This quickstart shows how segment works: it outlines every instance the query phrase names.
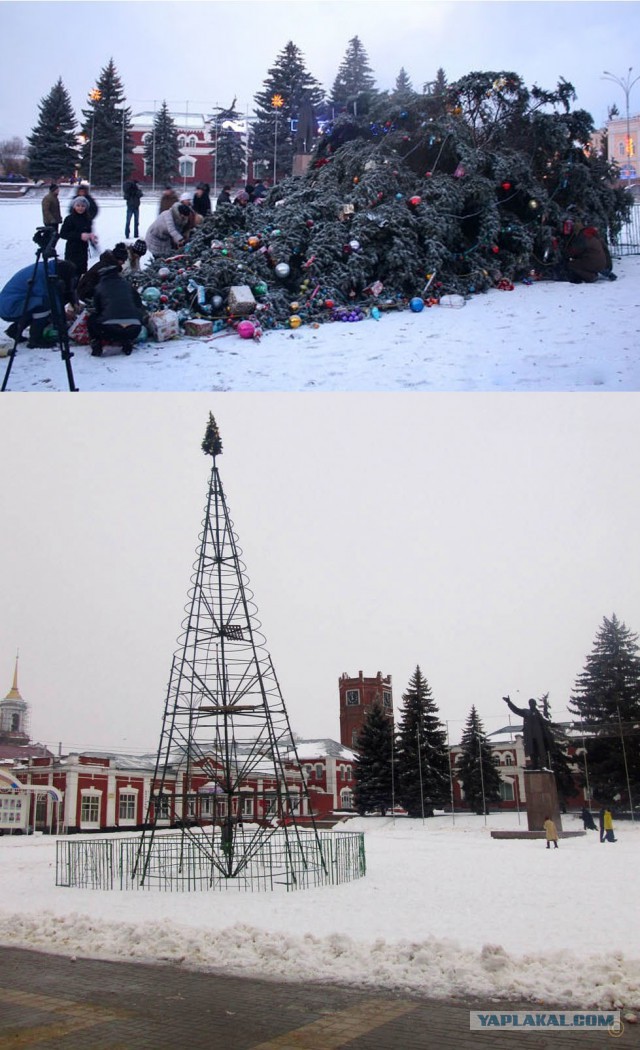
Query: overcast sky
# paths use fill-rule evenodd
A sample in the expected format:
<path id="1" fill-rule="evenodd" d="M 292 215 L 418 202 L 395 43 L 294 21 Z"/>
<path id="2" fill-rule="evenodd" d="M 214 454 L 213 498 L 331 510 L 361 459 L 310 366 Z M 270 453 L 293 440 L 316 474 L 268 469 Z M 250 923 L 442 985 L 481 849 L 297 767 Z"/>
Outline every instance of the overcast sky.
<path id="1" fill-rule="evenodd" d="M 415 665 L 420 663 L 454 739 L 474 703 L 489 730 L 507 723 L 508 712 L 500 697 L 509 692 L 516 703 L 549 691 L 554 717 L 559 718 L 603 617 L 615 612 L 633 630 L 640 630 L 640 495 L 637 483 L 640 418 L 636 395 L 215 394 L 13 395 L 3 398 L 0 420 L 3 543 L 0 547 L 0 696 L 8 693 L 19 646 L 21 694 L 32 704 L 32 737 L 54 745 L 154 750 L 158 740 L 168 675 L 183 616 L 205 503 L 211 461 L 199 449 L 210 410 L 217 416 L 225 449 L 219 464 L 257 605 L 294 730 L 308 737 L 339 737 L 338 680 L 341 673 L 392 674 L 396 709 Z"/>
<path id="2" fill-rule="evenodd" d="M 516 71 L 530 84 L 553 88 L 561 76 L 571 81 L 578 92 L 578 105 L 590 111 L 599 126 L 606 118 L 608 105 L 614 101 L 624 110 L 623 90 L 602 80 L 604 68 L 622 76 L 637 59 L 637 42 L 640 37 L 640 5 L 634 2 L 521 2 L 517 0 L 433 2 L 426 0 L 260 0 L 214 0 L 176 3 L 145 0 L 47 3 L 29 0 L 5 0 L 0 4 L 3 74 L 0 89 L 0 137 L 26 136 L 38 120 L 38 104 L 61 75 L 78 115 L 102 69 L 113 57 L 132 111 L 146 110 L 165 98 L 173 109 L 209 112 L 217 105 L 228 106 L 236 95 L 240 110 L 254 109 L 253 98 L 285 45 L 291 40 L 302 50 L 308 70 L 329 92 L 351 37 L 358 35 L 366 51 L 379 89 L 392 89 L 400 67 L 405 67 L 417 91 L 443 67 L 450 81 L 476 70 Z M 640 98 L 632 95 L 632 111 L 640 109 Z"/>

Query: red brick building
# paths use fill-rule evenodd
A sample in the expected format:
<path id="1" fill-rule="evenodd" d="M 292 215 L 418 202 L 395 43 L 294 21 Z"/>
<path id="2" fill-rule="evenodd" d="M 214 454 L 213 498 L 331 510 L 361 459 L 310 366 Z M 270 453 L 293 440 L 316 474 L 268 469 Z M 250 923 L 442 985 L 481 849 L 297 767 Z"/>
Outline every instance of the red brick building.
<path id="1" fill-rule="evenodd" d="M 380 703 L 390 719 L 394 719 L 391 676 L 383 677 L 379 671 L 375 677 L 365 678 L 360 670 L 358 677 L 354 678 L 345 673 L 339 678 L 340 739 L 343 746 L 351 748 L 355 745 L 357 736 L 372 705 L 376 702 Z"/>
<path id="2" fill-rule="evenodd" d="M 214 148 L 210 125 L 205 116 L 198 113 L 171 113 L 177 129 L 180 152 L 180 180 L 191 187 L 200 181 L 212 183 L 212 159 Z M 145 143 L 152 142 L 155 113 L 151 112 L 143 112 L 131 116 L 131 136 L 133 141 L 132 158 L 134 166 L 132 176 L 141 182 L 156 186 L 155 173 L 153 163 L 145 160 Z"/>

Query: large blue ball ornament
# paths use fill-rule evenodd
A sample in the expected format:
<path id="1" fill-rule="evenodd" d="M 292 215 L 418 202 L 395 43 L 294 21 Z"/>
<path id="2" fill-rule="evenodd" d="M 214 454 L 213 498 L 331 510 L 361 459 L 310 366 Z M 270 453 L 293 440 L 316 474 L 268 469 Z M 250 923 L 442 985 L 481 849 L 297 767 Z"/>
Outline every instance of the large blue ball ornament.
<path id="1" fill-rule="evenodd" d="M 424 308 L 424 300 L 420 297 L 415 297 L 410 300 L 409 306 L 411 311 L 415 313 L 421 312 Z"/>

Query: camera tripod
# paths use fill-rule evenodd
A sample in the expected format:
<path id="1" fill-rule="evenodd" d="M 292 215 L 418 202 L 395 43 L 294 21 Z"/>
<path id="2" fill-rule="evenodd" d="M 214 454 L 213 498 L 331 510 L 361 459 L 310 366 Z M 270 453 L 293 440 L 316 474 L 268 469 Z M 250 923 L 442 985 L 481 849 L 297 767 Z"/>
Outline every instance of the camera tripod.
<path id="1" fill-rule="evenodd" d="M 50 313 L 50 322 L 56 331 L 58 339 L 58 347 L 65 365 L 70 392 L 77 392 L 71 362 L 73 354 L 70 350 L 63 300 L 57 286 L 57 254 L 55 248 L 58 237 L 56 230 L 46 227 L 39 227 L 34 235 L 33 240 L 37 247 L 35 261 L 31 275 L 27 282 L 27 290 L 18 321 L 14 321 L 14 345 L 9 351 L 9 359 L 0 392 L 5 392 L 7 387 L 22 332 L 31 319 L 30 305 L 40 262 L 44 268 L 44 285 Z"/>

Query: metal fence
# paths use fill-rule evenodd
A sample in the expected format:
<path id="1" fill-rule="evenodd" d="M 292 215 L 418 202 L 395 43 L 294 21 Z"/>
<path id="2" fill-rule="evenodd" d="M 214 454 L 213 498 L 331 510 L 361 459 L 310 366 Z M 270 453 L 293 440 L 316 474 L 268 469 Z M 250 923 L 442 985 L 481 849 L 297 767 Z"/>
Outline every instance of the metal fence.
<path id="1" fill-rule="evenodd" d="M 282 888 L 289 891 L 327 884 L 335 885 L 363 877 L 366 873 L 364 834 L 355 832 L 298 830 L 294 835 L 279 831 L 262 841 L 241 871 L 227 878 L 219 862 L 219 844 L 204 832 L 186 837 L 179 834 L 154 835 L 151 849 L 141 849 L 142 836 L 59 840 L 56 851 L 56 886 L 96 889 L 141 889 L 179 891 L 235 889 L 242 891 L 268 891 Z M 140 861 L 144 853 L 145 865 Z"/>
<path id="2" fill-rule="evenodd" d="M 616 239 L 612 241 L 611 250 L 612 254 L 618 257 L 634 255 L 640 254 L 640 202 L 634 204 L 629 222 L 625 224 Z"/>

